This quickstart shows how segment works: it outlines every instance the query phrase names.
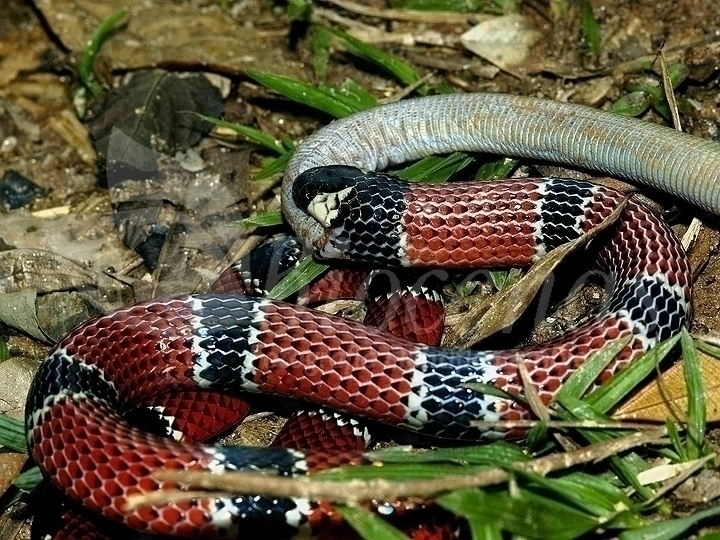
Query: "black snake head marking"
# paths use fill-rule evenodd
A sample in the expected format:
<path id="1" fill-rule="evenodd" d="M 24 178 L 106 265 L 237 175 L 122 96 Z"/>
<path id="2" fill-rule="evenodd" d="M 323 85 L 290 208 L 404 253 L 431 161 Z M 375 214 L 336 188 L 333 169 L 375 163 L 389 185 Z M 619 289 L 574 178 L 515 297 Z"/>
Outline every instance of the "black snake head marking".
<path id="1" fill-rule="evenodd" d="M 349 208 L 357 195 L 357 179 L 362 177 L 362 171 L 353 167 L 339 166 L 329 166 L 310 169 L 300 174 L 296 179 L 293 186 L 293 198 L 297 206 L 312 216 L 325 228 L 334 228 L 341 224 L 349 212 Z"/>
<path id="2" fill-rule="evenodd" d="M 389 264 L 397 263 L 398 250 L 402 231 L 401 220 L 406 208 L 404 195 L 409 188 L 405 182 L 383 173 L 367 172 L 350 166 L 334 165 L 310 169 L 302 173 L 295 179 L 292 193 L 295 204 L 322 225 L 328 233 L 325 245 L 320 248 L 318 253 L 322 258 L 349 259 L 361 262 Z"/>

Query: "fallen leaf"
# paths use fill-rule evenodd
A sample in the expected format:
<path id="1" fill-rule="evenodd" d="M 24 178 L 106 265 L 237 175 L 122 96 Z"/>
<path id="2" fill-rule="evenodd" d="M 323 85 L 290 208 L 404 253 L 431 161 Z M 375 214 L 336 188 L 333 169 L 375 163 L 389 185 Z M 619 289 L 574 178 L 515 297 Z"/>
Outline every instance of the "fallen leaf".
<path id="1" fill-rule="evenodd" d="M 613 414 L 613 418 L 620 420 L 632 420 L 659 421 L 663 422 L 667 419 L 685 421 L 687 406 L 687 391 L 684 375 L 684 365 L 682 359 L 661 374 L 636 394 Z M 720 361 L 698 350 L 699 365 L 705 389 L 707 422 L 720 421 Z"/>
<path id="2" fill-rule="evenodd" d="M 568 255 L 585 245 L 614 222 L 625 207 L 623 202 L 602 223 L 573 241 L 558 247 L 532 266 L 525 276 L 524 276 L 512 286 L 485 300 L 471 307 L 458 324 L 448 327 L 443 338 L 444 344 L 460 348 L 467 348 L 493 334 L 513 324 L 525 311 L 549 276 Z"/>
<path id="3" fill-rule="evenodd" d="M 37 296 L 35 290 L 31 289 L 27 289 L 19 292 L 0 294 L 0 322 L 27 334 L 39 341 L 46 342 L 50 341 L 40 328 L 37 318 L 36 301 Z"/>
<path id="4" fill-rule="evenodd" d="M 96 286 L 97 279 L 95 273 L 72 261 L 57 254 L 46 251 L 34 249 L 14 249 L 0 252 L 0 292 L 13 292 L 32 289 L 39 293 L 78 289 L 88 286 Z"/>
<path id="5" fill-rule="evenodd" d="M 0 495 L 5 493 L 5 492 L 11 484 L 13 479 L 18 475 L 28 458 L 26 454 L 11 452 L 13 453 L 0 453 Z"/>
<path id="6" fill-rule="evenodd" d="M 242 74 L 248 67 L 266 69 L 271 65 L 275 71 L 299 78 L 305 75 L 303 64 L 287 54 L 287 28 L 267 9 L 268 24 L 276 24 L 277 30 L 246 25 L 236 21 L 219 7 L 210 4 L 200 9 L 189 3 L 170 0 L 111 0 L 100 2 L 77 0 L 36 0 L 35 4 L 58 39 L 70 50 L 77 54 L 84 50 L 93 31 L 111 14 L 124 7 L 130 8 L 126 25 L 118 29 L 102 46 L 97 61 L 114 71 L 161 67 L 180 69 L 196 69 L 204 66 L 207 70 L 232 75 Z"/>
<path id="7" fill-rule="evenodd" d="M 541 35 L 528 18 L 518 14 L 511 14 L 505 16 L 497 17 L 481 22 L 466 32 L 461 37 L 461 43 L 470 51 L 504 70 L 510 70 L 525 63 L 532 46 L 540 39 Z"/>
<path id="8" fill-rule="evenodd" d="M 117 181 L 135 177 L 130 171 L 140 172 L 139 178 L 145 178 L 156 170 L 157 152 L 170 155 L 193 146 L 210 130 L 212 125 L 191 113 L 215 117 L 222 113 L 223 105 L 220 92 L 202 75 L 181 76 L 159 70 L 153 70 L 135 74 L 129 83 L 105 95 L 94 111 L 88 126 L 91 135 L 107 173 L 108 181 L 113 177 Z"/>

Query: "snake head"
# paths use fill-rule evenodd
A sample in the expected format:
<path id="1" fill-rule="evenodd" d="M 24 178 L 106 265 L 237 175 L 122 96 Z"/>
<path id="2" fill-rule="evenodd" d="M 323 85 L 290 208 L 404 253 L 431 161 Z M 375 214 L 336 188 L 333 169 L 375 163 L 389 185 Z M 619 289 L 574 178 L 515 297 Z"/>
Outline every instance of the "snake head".
<path id="1" fill-rule="evenodd" d="M 353 200 L 357 196 L 355 179 L 362 176 L 362 171 L 356 168 L 344 166 L 326 166 L 310 169 L 300 174 L 295 180 L 293 187 L 293 198 L 296 205 L 301 209 L 313 217 L 325 228 L 335 228 L 347 218 Z"/>
<path id="2" fill-rule="evenodd" d="M 343 259 L 380 264 L 396 264 L 399 231 L 398 226 L 405 208 L 404 196 L 407 186 L 403 181 L 382 173 L 368 172 L 350 166 L 334 165 L 310 169 L 298 175 L 294 182 L 292 194 L 295 205 L 314 219 L 326 230 L 326 240 L 323 246 L 318 246 L 318 253 L 322 258 Z"/>

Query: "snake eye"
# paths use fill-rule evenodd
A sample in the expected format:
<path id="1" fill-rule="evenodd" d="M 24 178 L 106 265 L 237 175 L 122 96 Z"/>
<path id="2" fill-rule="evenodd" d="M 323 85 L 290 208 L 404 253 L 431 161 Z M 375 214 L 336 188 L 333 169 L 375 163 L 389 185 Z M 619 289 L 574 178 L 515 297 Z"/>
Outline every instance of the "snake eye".
<path id="1" fill-rule="evenodd" d="M 300 174 L 294 181 L 292 194 L 295 204 L 316 219 L 326 228 L 334 227 L 341 223 L 346 216 L 342 208 L 343 202 L 356 196 L 356 180 L 364 174 L 358 168 L 336 165 L 310 169 Z"/>

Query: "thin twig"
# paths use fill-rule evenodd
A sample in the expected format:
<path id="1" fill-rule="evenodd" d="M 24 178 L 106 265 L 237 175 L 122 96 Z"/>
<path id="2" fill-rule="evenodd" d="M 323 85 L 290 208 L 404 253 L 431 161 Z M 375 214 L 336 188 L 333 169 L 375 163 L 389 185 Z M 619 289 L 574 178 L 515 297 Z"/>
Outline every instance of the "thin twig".
<path id="1" fill-rule="evenodd" d="M 405 31 L 389 32 L 381 30 L 379 27 L 367 25 L 351 18 L 345 17 L 330 9 L 316 8 L 312 12 L 313 22 L 320 22 L 329 21 L 347 28 L 351 35 L 367 43 L 376 44 L 398 44 L 408 46 L 419 44 L 456 48 L 461 44 L 457 36 L 450 34 L 445 34 L 429 29 L 411 32 Z"/>
<path id="2" fill-rule="evenodd" d="M 661 48 L 659 54 L 659 60 L 661 71 L 661 76 L 665 95 L 669 106 L 674 128 L 678 131 L 682 131 L 682 127 L 678 110 L 676 97 L 675 96 L 674 91 L 667 67 L 665 56 L 663 48 Z"/>
<path id="3" fill-rule="evenodd" d="M 682 131 L 682 127 L 678 109 L 677 102 L 672 84 L 667 67 L 664 45 L 660 49 L 658 57 L 661 71 L 661 77 L 664 91 L 671 115 L 674 128 L 678 131 Z M 690 226 L 689 226 L 681 241 L 683 248 L 687 250 L 692 244 L 696 238 L 702 226 L 702 222 L 696 217 L 691 220 Z"/>
<path id="4" fill-rule="evenodd" d="M 154 472 L 153 476 L 156 480 L 175 482 L 193 488 L 192 492 L 177 490 L 158 491 L 129 496 L 125 510 L 129 512 L 146 505 L 161 505 L 176 501 L 197 498 L 198 489 L 210 490 L 204 497 L 218 497 L 219 491 L 227 494 L 249 493 L 274 497 L 293 497 L 314 500 L 326 500 L 351 504 L 370 499 L 393 500 L 415 497 L 429 498 L 440 493 L 462 488 L 494 485 L 507 481 L 511 474 L 508 470 L 498 467 L 471 474 L 460 474 L 434 479 L 427 479 L 398 482 L 381 479 L 369 480 L 329 481 L 306 477 L 292 478 L 273 476 L 255 472 L 244 472 L 217 474 L 206 472 L 161 469 Z M 665 428 L 636 433 L 610 441 L 585 447 L 575 451 L 547 456 L 515 465 L 509 469 L 543 475 L 584 463 L 596 462 L 638 446 L 664 443 Z"/>
<path id="5" fill-rule="evenodd" d="M 589 420 L 572 421 L 552 420 L 548 421 L 534 420 L 498 421 L 471 421 L 470 426 L 481 428 L 496 428 L 500 430 L 527 429 L 531 428 L 540 423 L 544 423 L 548 428 L 555 429 L 570 429 L 635 430 L 656 430 L 658 426 L 649 423 L 616 421 L 612 422 L 600 422 Z"/>
<path id="6" fill-rule="evenodd" d="M 436 75 L 436 71 L 432 71 L 423 76 L 419 80 L 412 84 L 404 88 L 389 98 L 385 100 L 381 100 L 381 103 L 390 103 L 399 101 L 403 99 L 409 95 L 417 89 L 429 81 L 432 77 Z"/>
<path id="7" fill-rule="evenodd" d="M 454 12 L 436 11 L 425 11 L 401 9 L 376 8 L 348 0 L 325 0 L 325 2 L 336 6 L 350 12 L 365 16 L 391 20 L 398 20 L 418 23 L 435 24 L 466 24 L 470 22 L 480 22 L 494 18 L 494 16 L 486 14 L 466 14 Z"/>
<path id="8" fill-rule="evenodd" d="M 550 414 L 548 408 L 542 401 L 539 394 L 537 386 L 533 382 L 528 370 L 520 354 L 514 355 L 514 361 L 521 379 L 524 393 L 527 402 L 533 414 L 543 422 L 550 422 Z"/>

